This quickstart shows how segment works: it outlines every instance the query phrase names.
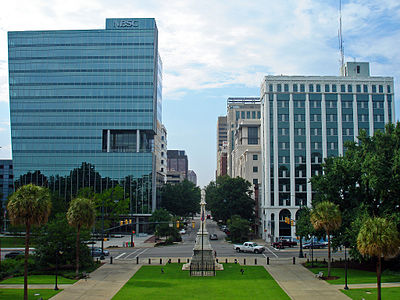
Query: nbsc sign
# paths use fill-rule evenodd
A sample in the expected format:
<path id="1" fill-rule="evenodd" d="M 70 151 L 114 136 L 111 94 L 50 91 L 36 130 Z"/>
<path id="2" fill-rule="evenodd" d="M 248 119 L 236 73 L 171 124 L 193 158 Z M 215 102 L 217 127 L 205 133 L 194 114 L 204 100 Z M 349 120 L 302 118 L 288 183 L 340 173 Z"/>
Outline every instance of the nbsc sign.
<path id="1" fill-rule="evenodd" d="M 139 25 L 139 24 L 138 20 L 115 20 L 114 23 L 114 28 L 129 28 L 138 27 Z"/>

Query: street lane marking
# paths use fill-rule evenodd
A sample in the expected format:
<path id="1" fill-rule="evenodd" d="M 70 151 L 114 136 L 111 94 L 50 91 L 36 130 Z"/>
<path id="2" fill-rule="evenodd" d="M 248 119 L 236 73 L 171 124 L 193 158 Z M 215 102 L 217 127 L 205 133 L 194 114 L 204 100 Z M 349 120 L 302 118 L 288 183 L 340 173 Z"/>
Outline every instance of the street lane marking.
<path id="1" fill-rule="evenodd" d="M 116 257 L 115 259 L 118 259 L 122 256 L 126 254 L 125 252 L 121 254 Z"/>
<path id="2" fill-rule="evenodd" d="M 149 248 L 147 248 L 145 249 L 134 258 L 136 258 L 140 255 L 149 250 Z"/>
<path id="3" fill-rule="evenodd" d="M 277 258 L 278 258 L 278 256 L 266 246 L 266 249 L 271 253 Z M 265 254 L 264 255 L 263 253 L 264 257 L 266 257 Z"/>
<path id="4" fill-rule="evenodd" d="M 132 255 L 137 253 L 139 250 L 140 249 L 138 249 L 134 251 L 129 254 L 124 258 L 125 260 L 129 258 L 128 257 Z"/>

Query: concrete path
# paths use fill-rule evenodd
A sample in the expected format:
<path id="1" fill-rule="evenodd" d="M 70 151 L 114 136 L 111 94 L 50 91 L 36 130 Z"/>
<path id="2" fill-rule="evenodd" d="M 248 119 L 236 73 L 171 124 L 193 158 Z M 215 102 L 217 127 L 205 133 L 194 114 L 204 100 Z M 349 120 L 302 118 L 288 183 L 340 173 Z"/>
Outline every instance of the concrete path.
<path id="1" fill-rule="evenodd" d="M 80 280 L 71 286 L 65 288 L 62 292 L 51 298 L 55 300 L 70 300 L 74 299 L 91 300 L 106 300 L 111 299 L 128 280 L 134 275 L 141 265 L 137 265 L 130 262 L 117 262 L 113 264 L 105 264 L 89 275 L 91 276 L 86 280 Z"/>
<path id="2" fill-rule="evenodd" d="M 349 289 L 353 289 L 370 288 L 377 288 L 377 284 L 375 283 L 370 283 L 366 284 L 348 284 Z M 388 287 L 400 287 L 400 282 L 394 282 L 392 283 L 381 283 L 381 287 L 383 288 Z M 340 285 L 332 285 L 334 286 L 338 289 L 343 289 L 344 285 L 342 284 Z"/>
<path id="3" fill-rule="evenodd" d="M 335 286 L 331 285 L 323 280 L 317 279 L 312 272 L 309 271 L 301 265 L 297 264 L 293 265 L 293 264 L 274 262 L 276 263 L 264 266 L 267 270 L 291 299 L 298 300 L 308 300 L 312 299 L 315 300 L 319 299 L 328 300 L 338 300 L 351 299 L 338 290 Z"/>

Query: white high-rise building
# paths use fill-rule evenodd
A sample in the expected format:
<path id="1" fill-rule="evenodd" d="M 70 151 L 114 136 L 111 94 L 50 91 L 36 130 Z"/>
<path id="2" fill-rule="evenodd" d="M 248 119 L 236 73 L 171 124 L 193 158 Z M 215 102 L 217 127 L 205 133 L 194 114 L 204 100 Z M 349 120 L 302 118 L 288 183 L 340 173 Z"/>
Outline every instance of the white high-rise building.
<path id="1" fill-rule="evenodd" d="M 268 241 L 274 240 L 279 237 L 295 237 L 294 227 L 284 223 L 285 216 L 297 220 L 297 213 L 301 205 L 311 206 L 312 192 L 310 178 L 322 171 L 321 163 L 329 156 L 342 156 L 345 150 L 343 146 L 345 141 L 356 141 L 360 130 L 365 130 L 370 135 L 379 130 L 384 130 L 385 123 L 394 122 L 394 89 L 392 77 L 371 77 L 369 71 L 369 63 L 353 62 L 346 64 L 342 70 L 343 76 L 265 76 L 261 88 L 261 136 L 262 156 L 261 213 L 263 238 Z"/>

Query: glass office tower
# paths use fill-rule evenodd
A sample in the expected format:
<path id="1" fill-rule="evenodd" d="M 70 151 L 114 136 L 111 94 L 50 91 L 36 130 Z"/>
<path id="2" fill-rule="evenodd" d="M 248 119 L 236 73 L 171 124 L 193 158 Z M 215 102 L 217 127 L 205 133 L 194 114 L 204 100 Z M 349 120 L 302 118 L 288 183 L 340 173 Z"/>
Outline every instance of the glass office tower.
<path id="1" fill-rule="evenodd" d="M 91 187 L 96 193 L 118 185 L 124 188 L 126 196 L 130 198 L 130 210 L 133 215 L 149 215 L 156 207 L 156 162 L 154 147 L 154 137 L 161 122 L 162 65 L 158 52 L 158 33 L 155 19 L 106 19 L 106 30 L 70 30 L 8 32 L 11 132 L 15 187 L 31 182 L 48 187 L 65 199 L 73 198 L 82 187 Z"/>
<path id="2" fill-rule="evenodd" d="M 299 208 L 303 205 L 311 206 L 313 193 L 311 187 L 310 178 L 321 173 L 324 159 L 331 156 L 342 156 L 345 150 L 344 145 L 345 141 L 356 141 L 360 130 L 364 130 L 370 135 L 379 130 L 383 131 L 385 123 L 394 122 L 394 90 L 393 77 L 371 77 L 368 62 L 349 62 L 344 67 L 343 76 L 266 76 L 261 86 L 262 136 L 262 152 L 263 170 L 261 187 L 262 193 L 261 207 L 262 213 L 263 238 L 268 241 L 283 237 L 295 237 L 295 228 L 284 222 L 286 217 L 296 220 Z"/>

